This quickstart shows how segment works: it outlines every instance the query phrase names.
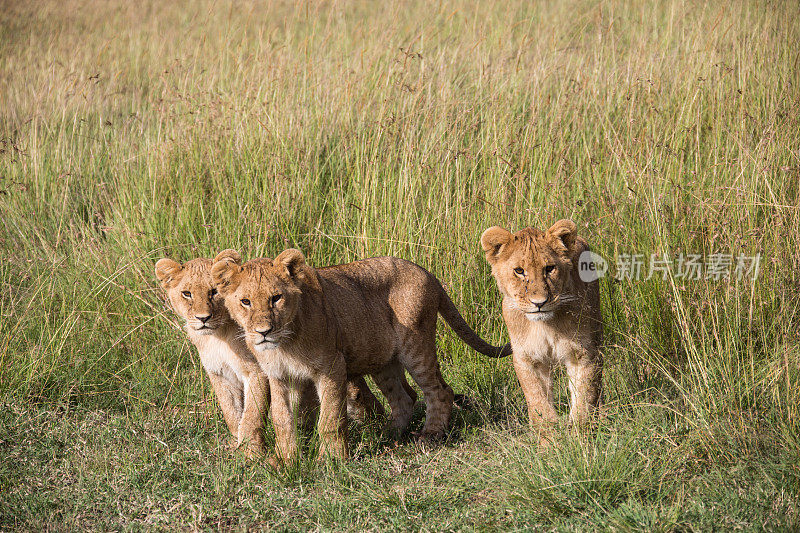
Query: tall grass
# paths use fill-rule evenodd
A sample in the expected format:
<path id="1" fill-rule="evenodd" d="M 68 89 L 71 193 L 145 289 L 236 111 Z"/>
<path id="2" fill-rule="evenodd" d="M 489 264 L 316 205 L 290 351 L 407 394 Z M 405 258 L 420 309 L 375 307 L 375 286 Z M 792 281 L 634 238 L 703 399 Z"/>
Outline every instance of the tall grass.
<path id="1" fill-rule="evenodd" d="M 486 226 L 545 227 L 561 217 L 573 218 L 596 251 L 606 258 L 632 253 L 761 255 L 758 279 L 604 281 L 606 420 L 623 433 L 588 444 L 570 441 L 555 457 L 508 445 L 510 468 L 498 468 L 487 479 L 510 485 L 510 493 L 555 510 L 547 521 L 595 510 L 613 518 L 605 528 L 650 523 L 658 498 L 671 498 L 672 527 L 682 523 L 676 492 L 652 490 L 667 471 L 681 464 L 677 485 L 693 478 L 684 454 L 716 467 L 771 458 L 788 469 L 780 484 L 800 490 L 797 448 L 800 365 L 799 313 L 800 181 L 800 9 L 796 2 L 532 2 L 105 2 L 0 2 L 0 279 L 0 396 L 10 405 L 34 409 L 60 405 L 119 413 L 191 408 L 211 396 L 196 357 L 158 296 L 151 269 L 162 255 L 184 260 L 233 246 L 247 257 L 272 256 L 290 245 L 302 248 L 313 265 L 334 264 L 374 255 L 396 255 L 417 262 L 442 279 L 467 321 L 496 343 L 505 338 L 497 292 L 477 241 Z M 439 340 L 446 379 L 457 389 L 477 397 L 481 415 L 456 418 L 457 430 L 482 442 L 484 423 L 503 436 L 524 421 L 524 403 L 508 361 L 487 361 L 466 348 L 444 327 Z M 569 472 L 592 479 L 614 479 L 590 489 L 603 497 L 580 499 L 586 484 L 568 484 Z M 636 447 L 651 424 L 676 446 Z M 647 509 L 624 514 L 626 498 L 643 496 Z M 797 505 L 779 508 L 796 522 Z"/>

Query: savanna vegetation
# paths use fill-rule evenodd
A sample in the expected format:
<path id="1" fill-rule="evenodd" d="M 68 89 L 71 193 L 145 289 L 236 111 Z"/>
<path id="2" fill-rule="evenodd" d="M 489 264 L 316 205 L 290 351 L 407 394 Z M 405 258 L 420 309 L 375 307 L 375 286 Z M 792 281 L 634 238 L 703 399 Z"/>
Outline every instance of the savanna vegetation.
<path id="1" fill-rule="evenodd" d="M 508 1 L 305 2 L 1 0 L 0 16 L 0 529 L 473 530 L 791 530 L 800 527 L 800 44 L 800 3 L 788 1 Z M 467 348 L 442 324 L 437 337 L 445 379 L 471 402 L 455 412 L 449 437 L 441 446 L 386 438 L 379 420 L 351 431 L 352 460 L 344 464 L 306 462 L 282 473 L 227 450 L 225 426 L 195 352 L 159 295 L 152 265 L 163 255 L 183 260 L 235 247 L 246 257 L 273 256 L 294 245 L 317 267 L 382 254 L 416 261 L 441 279 L 470 325 L 496 344 L 506 339 L 498 293 L 478 240 L 487 226 L 540 227 L 571 217 L 598 253 L 610 261 L 625 254 L 761 256 L 758 276 L 689 279 L 674 272 L 645 279 L 601 279 L 605 332 L 604 405 L 595 431 L 577 434 L 562 426 L 557 445 L 541 450 L 528 431 L 524 400 L 509 359 L 491 361 Z M 555 401 L 565 417 L 568 395 L 561 373 Z M 412 424 L 418 429 L 425 416 L 421 401 Z"/>

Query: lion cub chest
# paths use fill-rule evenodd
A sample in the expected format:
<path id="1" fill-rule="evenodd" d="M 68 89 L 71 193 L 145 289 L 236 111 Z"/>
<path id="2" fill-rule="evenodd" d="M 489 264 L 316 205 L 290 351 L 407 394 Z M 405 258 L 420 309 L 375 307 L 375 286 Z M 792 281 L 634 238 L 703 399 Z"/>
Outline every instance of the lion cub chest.
<path id="1" fill-rule="evenodd" d="M 201 362 L 206 371 L 220 375 L 225 375 L 232 372 L 240 381 L 244 381 L 250 373 L 257 370 L 257 363 L 244 344 L 238 343 L 228 336 L 206 335 L 201 337 L 196 337 L 191 340 L 197 347 Z"/>
<path id="2" fill-rule="evenodd" d="M 577 354 L 583 351 L 582 347 L 586 341 L 579 330 L 566 324 L 552 320 L 542 321 L 531 321 L 516 318 L 507 321 L 514 357 L 523 357 L 531 360 L 549 364 L 564 364 Z"/>
<path id="3" fill-rule="evenodd" d="M 310 363 L 308 356 L 305 352 L 296 350 L 288 350 L 278 348 L 260 352 L 259 361 L 263 370 L 269 377 L 281 380 L 292 379 L 306 381 L 314 378 L 318 371 L 313 364 Z"/>

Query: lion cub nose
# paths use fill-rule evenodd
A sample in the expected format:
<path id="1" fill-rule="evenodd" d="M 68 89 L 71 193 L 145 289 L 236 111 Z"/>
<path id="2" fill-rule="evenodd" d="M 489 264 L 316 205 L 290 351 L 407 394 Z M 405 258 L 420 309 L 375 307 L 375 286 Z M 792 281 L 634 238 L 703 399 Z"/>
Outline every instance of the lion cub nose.
<path id="1" fill-rule="evenodd" d="M 547 302 L 547 298 L 543 298 L 545 299 L 536 300 L 532 299 L 530 300 L 532 304 L 539 308 L 541 308 Z"/>
<path id="2" fill-rule="evenodd" d="M 263 336 L 268 334 L 275 329 L 271 326 L 269 326 L 262 329 L 255 328 L 257 329 L 255 331 Z"/>
<path id="3" fill-rule="evenodd" d="M 196 315 L 195 318 L 204 324 L 212 317 L 212 314 L 209 314 L 205 315 Z"/>

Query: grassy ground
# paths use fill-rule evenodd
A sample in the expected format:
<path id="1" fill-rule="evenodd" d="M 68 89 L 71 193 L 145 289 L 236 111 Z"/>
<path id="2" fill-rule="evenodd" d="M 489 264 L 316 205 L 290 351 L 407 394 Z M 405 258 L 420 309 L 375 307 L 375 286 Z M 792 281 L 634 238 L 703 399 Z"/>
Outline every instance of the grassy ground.
<path id="1" fill-rule="evenodd" d="M 793 529 L 800 527 L 800 269 L 800 8 L 796 2 L 474 2 L 463 0 L 433 2 L 0 2 L 0 502 L 0 529 L 148 528 L 393 530 L 592 529 L 632 530 Z M 438 338 L 445 375 L 455 390 L 475 398 L 473 409 L 456 412 L 449 441 L 438 447 L 386 440 L 375 424 L 353 430 L 354 461 L 341 465 L 308 463 L 280 475 L 223 449 L 225 430 L 196 355 L 158 296 L 152 266 L 163 255 L 186 259 L 234 246 L 247 257 L 273 256 L 288 245 L 301 247 L 315 266 L 387 253 L 414 260 L 441 278 L 469 323 L 496 343 L 505 338 L 496 288 L 480 251 L 479 234 L 490 225 L 542 227 L 571 216 L 599 254 L 761 254 L 759 279 L 602 280 L 606 337 L 605 408 L 594 436 L 564 434 L 553 449 L 538 450 L 526 428 L 524 402 L 509 361 L 490 361 L 470 351 L 443 325 Z M 563 414 L 567 398 L 561 375 L 556 399 Z M 413 424 L 425 418 L 420 404 Z"/>

